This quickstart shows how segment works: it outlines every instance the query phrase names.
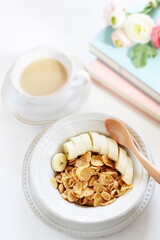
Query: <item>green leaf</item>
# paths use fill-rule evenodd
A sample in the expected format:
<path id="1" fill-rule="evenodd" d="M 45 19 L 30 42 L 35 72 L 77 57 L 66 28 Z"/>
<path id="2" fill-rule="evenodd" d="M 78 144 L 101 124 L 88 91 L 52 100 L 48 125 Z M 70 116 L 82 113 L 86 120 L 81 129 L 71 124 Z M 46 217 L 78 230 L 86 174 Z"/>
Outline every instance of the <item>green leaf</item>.
<path id="1" fill-rule="evenodd" d="M 145 66 L 147 63 L 147 59 L 150 57 L 155 58 L 158 53 L 156 49 L 149 43 L 145 44 L 138 44 L 134 45 L 132 49 L 131 49 L 129 53 L 129 57 L 130 57 L 132 62 L 136 68 L 140 68 Z"/>
<path id="2" fill-rule="evenodd" d="M 147 14 L 147 15 L 151 14 L 154 10 L 152 3 L 148 3 L 148 5 L 144 7 L 146 8 L 142 9 L 144 10 L 139 13 L 142 13 Z"/>
<path id="3" fill-rule="evenodd" d="M 140 13 L 143 13 L 149 15 L 153 13 L 156 9 L 156 8 L 155 9 L 152 3 L 153 2 L 149 2 Z M 156 0 L 158 6 L 157 7 L 160 6 L 160 0 Z"/>

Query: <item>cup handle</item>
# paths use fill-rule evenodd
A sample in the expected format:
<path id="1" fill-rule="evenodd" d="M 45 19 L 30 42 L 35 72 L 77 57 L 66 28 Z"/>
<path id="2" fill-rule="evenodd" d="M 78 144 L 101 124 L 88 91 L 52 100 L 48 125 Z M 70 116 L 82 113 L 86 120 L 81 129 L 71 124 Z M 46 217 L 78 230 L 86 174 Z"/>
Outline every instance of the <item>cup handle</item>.
<path id="1" fill-rule="evenodd" d="M 87 71 L 81 70 L 78 71 L 74 72 L 72 77 L 73 79 L 70 85 L 70 88 L 77 88 L 82 86 L 85 85 L 90 82 L 89 72 L 88 74 Z"/>

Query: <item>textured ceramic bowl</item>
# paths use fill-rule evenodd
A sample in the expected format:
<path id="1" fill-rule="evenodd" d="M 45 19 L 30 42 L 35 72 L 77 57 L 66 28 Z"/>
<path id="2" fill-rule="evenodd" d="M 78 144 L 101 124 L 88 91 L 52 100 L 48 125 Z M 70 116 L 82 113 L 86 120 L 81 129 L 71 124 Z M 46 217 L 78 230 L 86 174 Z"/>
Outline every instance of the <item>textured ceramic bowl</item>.
<path id="1" fill-rule="evenodd" d="M 112 225 L 119 221 L 125 216 L 129 215 L 138 205 L 142 200 L 148 184 L 148 175 L 137 159 L 132 155 L 130 151 L 126 149 L 129 155 L 132 159 L 134 163 L 134 178 L 133 183 L 134 187 L 126 192 L 125 194 L 120 197 L 113 203 L 107 206 L 101 207 L 90 207 L 80 206 L 70 203 L 63 199 L 57 189 L 53 188 L 50 183 L 50 179 L 53 175 L 53 171 L 51 167 L 51 158 L 54 154 L 62 151 L 62 144 L 71 137 L 85 132 L 94 131 L 108 135 L 108 134 L 104 126 L 104 120 L 111 116 L 105 114 L 95 113 L 83 113 L 85 114 L 74 115 L 64 119 L 51 126 L 40 139 L 36 146 L 35 146 L 30 164 L 30 183 L 33 196 L 35 201 L 41 210 L 52 220 L 56 222 L 63 227 L 71 227 L 76 230 L 88 231 L 93 229 L 96 231 Z M 150 155 L 147 147 L 144 141 L 137 132 L 127 125 L 126 125 L 134 138 L 138 147 L 143 154 L 151 161 Z"/>

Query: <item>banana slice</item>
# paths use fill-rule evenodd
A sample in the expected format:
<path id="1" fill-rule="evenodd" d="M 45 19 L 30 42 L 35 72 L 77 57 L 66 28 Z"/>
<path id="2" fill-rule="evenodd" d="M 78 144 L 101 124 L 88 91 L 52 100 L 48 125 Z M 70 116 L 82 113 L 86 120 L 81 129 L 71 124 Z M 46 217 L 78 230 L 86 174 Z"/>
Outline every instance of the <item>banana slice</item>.
<path id="1" fill-rule="evenodd" d="M 108 155 L 109 146 L 107 137 L 103 135 L 100 135 L 101 146 L 100 150 L 100 154 L 105 155 L 103 154 Z"/>
<path id="2" fill-rule="evenodd" d="M 77 150 L 74 144 L 72 143 L 74 142 L 69 141 L 63 144 L 63 149 L 66 156 L 68 160 L 70 160 L 75 158 L 79 155 L 78 154 Z"/>
<path id="3" fill-rule="evenodd" d="M 130 185 L 132 183 L 133 179 L 133 164 L 132 160 L 128 157 L 127 158 L 127 165 L 125 173 L 121 175 L 122 180 L 127 184 Z"/>
<path id="4" fill-rule="evenodd" d="M 109 149 L 108 153 L 108 157 L 114 161 L 117 161 L 118 159 L 118 147 L 117 143 L 114 139 L 108 138 Z"/>
<path id="5" fill-rule="evenodd" d="M 101 142 L 100 135 L 96 132 L 89 132 L 89 134 L 91 139 L 92 145 L 92 151 L 95 152 L 99 153 L 101 148 Z"/>
<path id="6" fill-rule="evenodd" d="M 78 156 L 81 155 L 85 154 L 86 152 L 86 147 L 84 143 L 82 138 L 79 136 L 75 136 L 77 137 L 74 137 L 70 139 L 75 146 L 76 150 L 77 148 Z"/>
<path id="7" fill-rule="evenodd" d="M 127 160 L 128 162 L 127 158 L 127 154 L 125 150 L 120 147 L 119 146 L 118 151 L 119 155 L 118 153 L 118 159 L 115 165 L 115 167 L 120 173 L 124 174 L 126 170 L 127 164 Z"/>
<path id="8" fill-rule="evenodd" d="M 90 138 L 88 134 L 89 133 L 86 133 L 79 135 L 82 139 L 84 143 L 86 148 L 86 152 L 91 151 L 92 151 L 92 143 Z"/>
<path id="9" fill-rule="evenodd" d="M 51 163 L 52 165 L 52 169 L 57 172 L 60 172 L 64 170 L 67 164 L 67 160 L 65 154 L 61 153 L 57 153 L 59 154 L 55 154 L 52 159 Z"/>

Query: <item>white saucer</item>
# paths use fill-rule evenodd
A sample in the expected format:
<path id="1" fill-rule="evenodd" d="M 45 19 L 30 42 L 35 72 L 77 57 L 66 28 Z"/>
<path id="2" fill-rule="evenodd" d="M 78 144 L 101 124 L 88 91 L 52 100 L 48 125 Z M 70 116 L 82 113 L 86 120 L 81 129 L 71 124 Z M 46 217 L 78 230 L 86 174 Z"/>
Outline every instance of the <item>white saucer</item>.
<path id="1" fill-rule="evenodd" d="M 91 83 L 90 79 L 85 85 L 84 85 L 74 90 L 74 91 L 70 89 L 68 93 L 68 101 L 62 108 L 52 112 L 51 114 L 45 114 L 45 118 L 44 115 L 42 120 L 42 116 L 32 114 L 36 111 L 31 103 L 22 101 L 22 99 L 19 99 L 19 96 L 14 97 L 16 93 L 10 82 L 10 78 L 9 77 L 10 72 L 9 70 L 5 81 L 2 88 L 2 97 L 4 104 L 9 111 L 19 120 L 27 124 L 36 125 L 43 125 L 48 124 L 65 117 L 66 116 L 76 111 L 82 104 L 86 99 L 88 97 Z M 81 62 L 77 59 L 74 57 L 70 57 L 73 63 L 74 67 L 75 70 L 80 69 L 85 69 Z M 25 109 L 29 109 L 30 113 L 26 113 Z"/>
<path id="2" fill-rule="evenodd" d="M 52 227 L 60 230 L 70 235 L 77 237 L 90 238 L 94 238 L 98 237 L 107 236 L 121 230 L 125 228 L 133 222 L 144 210 L 148 204 L 153 194 L 155 183 L 152 178 L 149 178 L 146 189 L 144 191 L 143 196 L 140 201 L 136 204 L 132 210 L 127 213 L 116 219 L 110 224 L 102 224 L 100 229 L 91 228 L 94 230 L 88 229 L 83 230 L 78 228 L 79 227 L 74 228 L 73 224 L 65 225 L 61 224 L 57 221 L 58 219 L 53 218 L 53 214 L 42 204 L 38 200 L 35 194 L 35 190 L 32 183 L 31 178 L 31 173 L 33 169 L 33 161 L 36 149 L 38 145 L 43 147 L 43 143 L 47 140 L 47 136 L 60 127 L 69 121 L 70 118 L 78 119 L 82 115 L 75 115 L 73 118 L 73 116 L 60 121 L 49 128 L 49 131 L 45 130 L 38 135 L 29 148 L 26 154 L 23 165 L 23 169 L 22 173 L 23 183 L 24 192 L 27 200 L 30 206 L 34 212 L 43 222 Z M 141 138 L 137 135 L 133 129 L 130 129 L 135 139 L 136 136 L 136 141 L 140 147 L 144 155 L 147 155 L 150 159 L 149 153 Z M 89 117 L 90 114 L 85 114 L 84 119 Z M 96 113 L 91 113 L 97 118 Z"/>

